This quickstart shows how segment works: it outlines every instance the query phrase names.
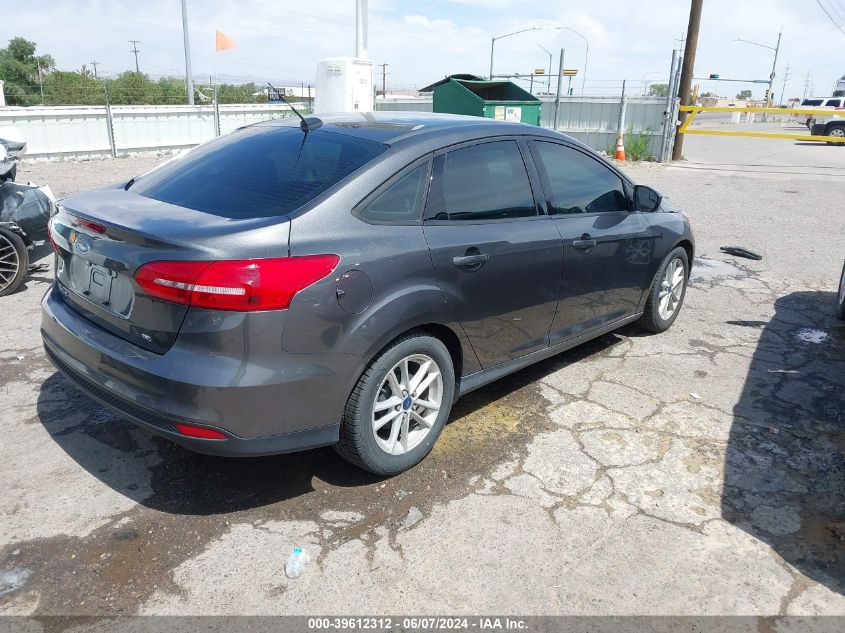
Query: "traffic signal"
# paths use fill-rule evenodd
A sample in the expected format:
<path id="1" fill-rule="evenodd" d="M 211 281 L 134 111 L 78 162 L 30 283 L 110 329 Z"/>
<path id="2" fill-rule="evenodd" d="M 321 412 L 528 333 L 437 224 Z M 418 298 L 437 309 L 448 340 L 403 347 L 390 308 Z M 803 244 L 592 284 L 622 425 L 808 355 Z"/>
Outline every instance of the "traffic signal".
<path id="1" fill-rule="evenodd" d="M 768 103 L 770 99 L 770 93 L 769 89 L 766 89 L 765 92 L 764 97 L 764 101 Z"/>

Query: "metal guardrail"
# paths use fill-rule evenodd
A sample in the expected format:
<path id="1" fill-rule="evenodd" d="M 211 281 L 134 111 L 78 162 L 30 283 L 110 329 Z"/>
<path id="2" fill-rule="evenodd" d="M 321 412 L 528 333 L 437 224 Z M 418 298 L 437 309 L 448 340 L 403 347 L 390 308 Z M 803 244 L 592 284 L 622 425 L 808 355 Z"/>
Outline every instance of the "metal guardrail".
<path id="1" fill-rule="evenodd" d="M 732 130 L 688 129 L 692 122 L 700 112 L 738 113 L 742 112 L 783 115 L 788 116 L 796 115 L 803 116 L 830 116 L 835 114 L 839 111 L 802 108 L 792 109 L 764 107 L 744 107 L 696 106 L 680 106 L 680 111 L 690 113 L 678 130 L 678 134 L 690 134 L 723 136 L 788 139 L 834 143 L 845 143 L 845 138 L 819 135 L 795 134 L 771 132 L 756 132 Z"/>

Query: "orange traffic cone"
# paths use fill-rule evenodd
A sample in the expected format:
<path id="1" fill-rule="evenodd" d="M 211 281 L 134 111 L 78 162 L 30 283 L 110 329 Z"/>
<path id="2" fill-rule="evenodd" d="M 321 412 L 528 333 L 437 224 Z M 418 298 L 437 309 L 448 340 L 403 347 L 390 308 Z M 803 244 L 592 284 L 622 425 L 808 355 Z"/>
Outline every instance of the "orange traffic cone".
<path id="1" fill-rule="evenodd" d="M 624 147 L 623 134 L 619 134 L 617 137 L 617 141 L 616 145 L 615 156 L 616 160 L 621 161 L 626 161 L 625 149 Z"/>

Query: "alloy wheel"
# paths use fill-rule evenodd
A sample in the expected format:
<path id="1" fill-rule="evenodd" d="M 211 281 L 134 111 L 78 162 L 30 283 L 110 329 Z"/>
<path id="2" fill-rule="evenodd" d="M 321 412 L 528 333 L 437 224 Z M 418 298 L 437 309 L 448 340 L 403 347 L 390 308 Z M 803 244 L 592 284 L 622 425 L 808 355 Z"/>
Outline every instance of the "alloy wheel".
<path id="1" fill-rule="evenodd" d="M 664 321 L 670 319 L 677 309 L 680 304 L 683 294 L 685 278 L 685 268 L 681 259 L 677 258 L 669 262 L 662 281 L 658 301 L 658 311 L 659 315 Z"/>
<path id="2" fill-rule="evenodd" d="M 444 390 L 442 374 L 436 362 L 426 354 L 413 354 L 402 359 L 388 372 L 382 381 L 373 404 L 372 429 L 377 446 L 390 455 L 402 455 L 412 450 L 422 442 L 434 426 L 442 404 Z"/>
<path id="3" fill-rule="evenodd" d="M 17 250 L 12 242 L 4 235 L 0 232 L 0 292 L 12 284 L 16 277 L 20 266 L 20 262 Z"/>

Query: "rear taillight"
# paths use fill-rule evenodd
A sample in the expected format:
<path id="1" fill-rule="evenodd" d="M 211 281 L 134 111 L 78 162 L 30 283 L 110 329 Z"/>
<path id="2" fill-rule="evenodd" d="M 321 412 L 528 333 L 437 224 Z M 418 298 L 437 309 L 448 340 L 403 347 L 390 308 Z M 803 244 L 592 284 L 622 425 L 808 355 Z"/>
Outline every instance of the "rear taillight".
<path id="1" fill-rule="evenodd" d="M 295 294 L 332 273 L 340 258 L 335 255 L 314 255 L 296 257 L 250 260 L 198 261 L 156 261 L 141 266 L 135 274 L 135 281 L 150 295 L 168 301 L 198 307 L 222 310 L 249 311 L 284 309 L 288 307 Z"/>
<path id="2" fill-rule="evenodd" d="M 47 228 L 48 238 L 50 242 L 54 252 L 58 253 L 59 249 L 57 244 L 54 238 L 54 230 L 53 226 L 54 216 L 49 219 Z"/>

